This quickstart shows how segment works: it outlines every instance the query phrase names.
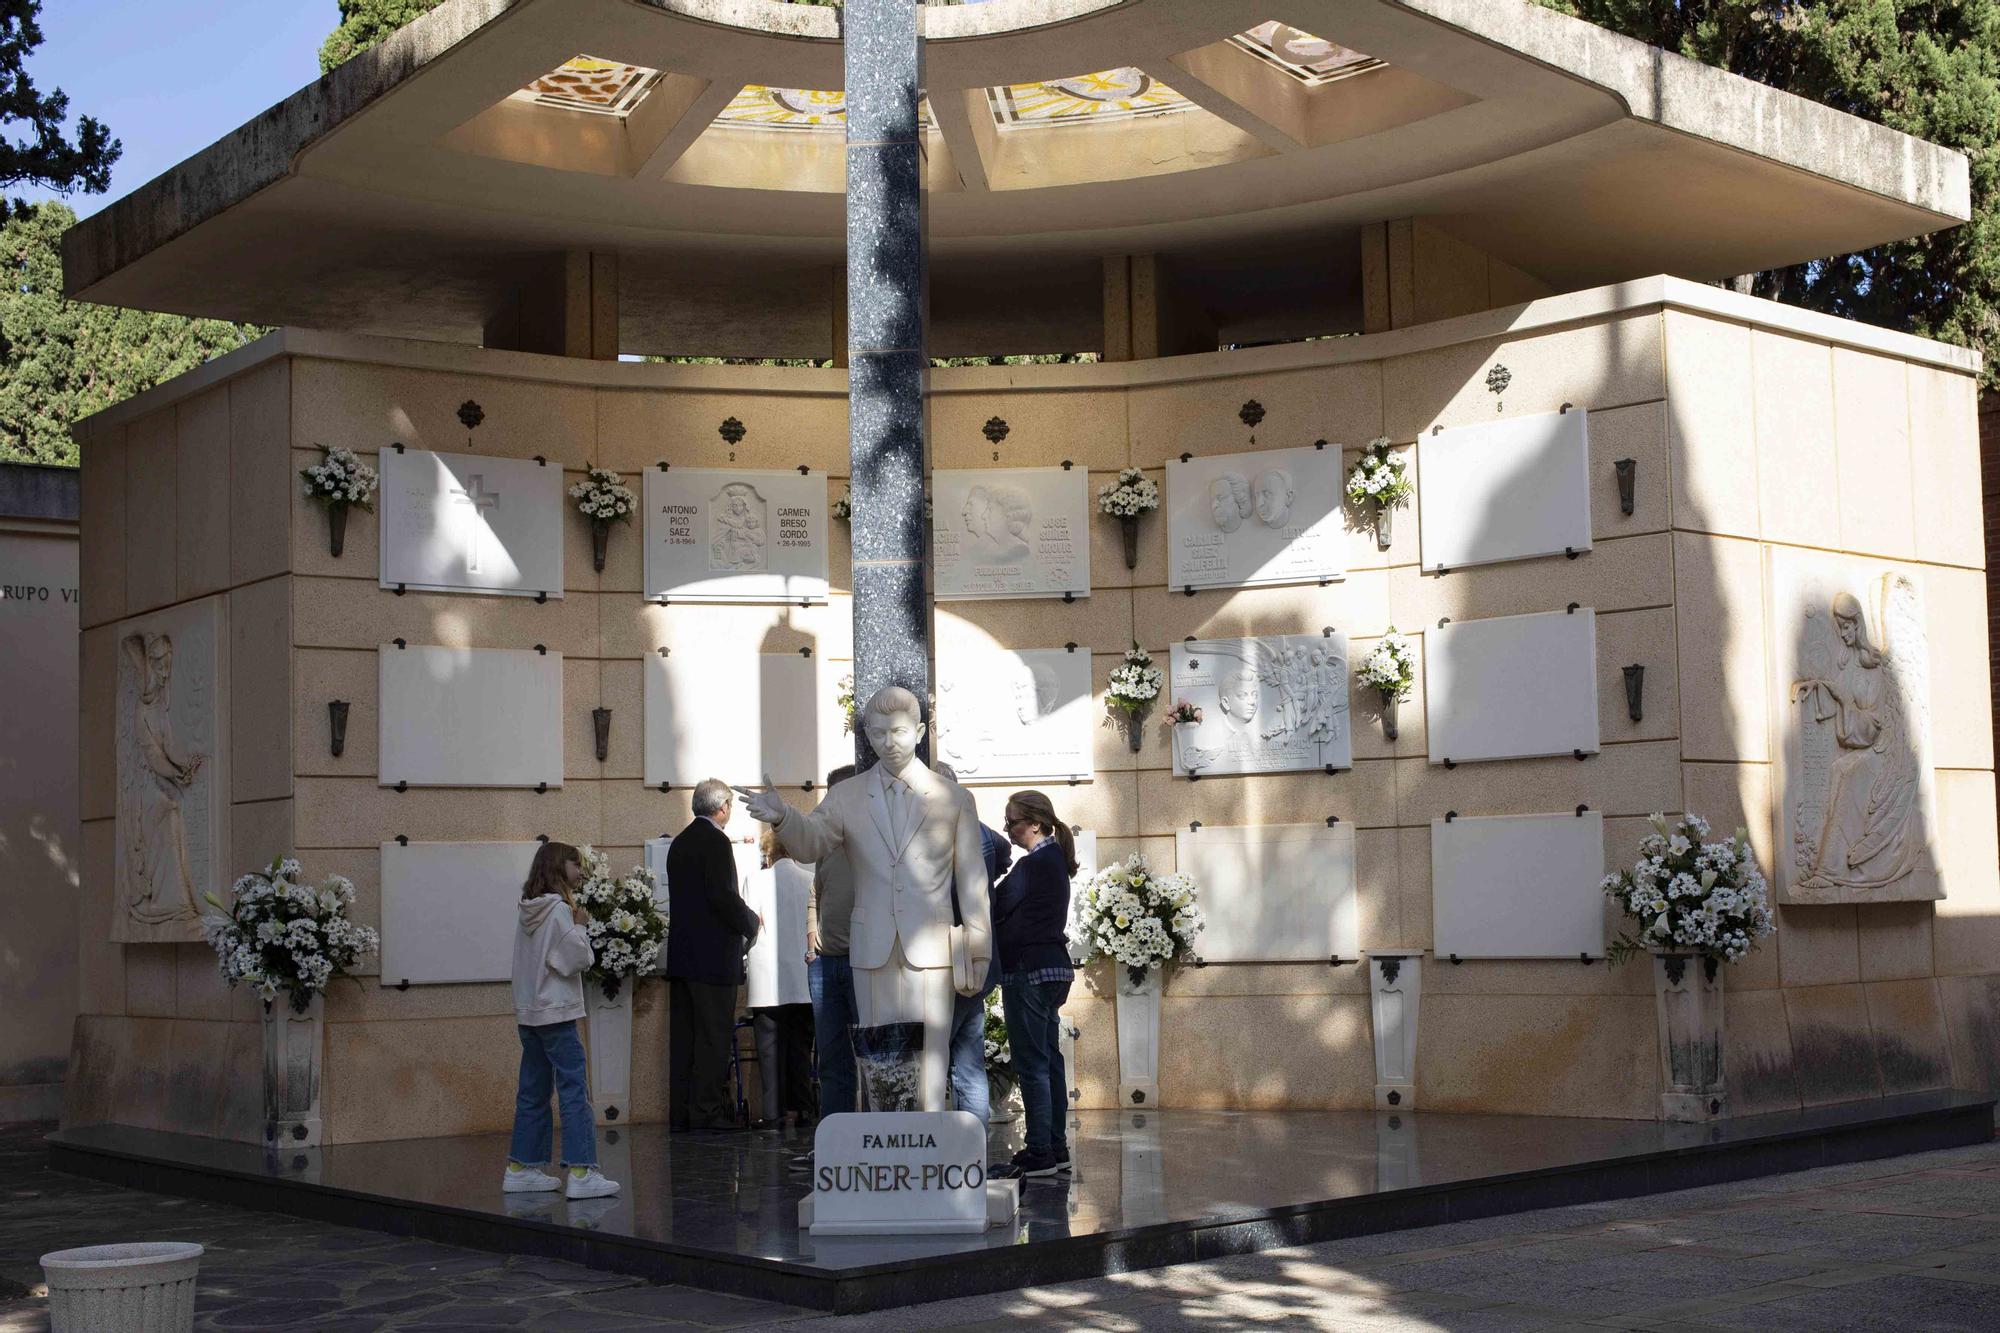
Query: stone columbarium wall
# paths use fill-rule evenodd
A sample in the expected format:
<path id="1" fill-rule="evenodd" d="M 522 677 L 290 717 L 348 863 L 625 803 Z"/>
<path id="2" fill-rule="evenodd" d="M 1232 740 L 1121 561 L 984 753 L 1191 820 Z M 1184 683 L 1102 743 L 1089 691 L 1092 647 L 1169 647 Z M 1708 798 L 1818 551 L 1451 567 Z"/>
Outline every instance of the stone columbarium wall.
<path id="1" fill-rule="evenodd" d="M 940 644 L 1091 651 L 1094 773 L 1080 784 L 1045 783 L 1065 818 L 1097 833 L 1100 861 L 1141 850 L 1166 869 L 1187 826 L 1344 824 L 1354 829 L 1356 921 L 1361 949 L 1432 946 L 1431 820 L 1442 817 L 1602 811 L 1605 866 L 1630 865 L 1650 811 L 1699 810 L 1721 831 L 1746 824 L 1767 872 L 1792 836 L 1774 814 L 1777 754 L 1765 561 L 1855 552 L 1862 579 L 1911 573 L 1924 606 L 1938 901 L 1781 907 L 1778 934 L 1728 976 L 1728 1085 L 1736 1114 L 1948 1085 L 1995 1086 L 2000 916 L 1972 363 L 1959 351 L 1663 278 L 1363 337 L 1125 364 L 939 370 L 931 412 L 935 466 L 1076 466 L 1094 491 L 1130 465 L 1162 481 L 1167 460 L 1252 449 L 1238 409 L 1257 400 L 1256 449 L 1338 444 L 1350 465 L 1365 442 L 1576 407 L 1588 409 L 1591 551 L 1421 574 L 1422 501 L 1398 513 L 1388 550 L 1350 513 L 1344 581 L 1187 593 L 1169 585 L 1165 511 L 1143 520 L 1137 570 L 1125 570 L 1116 523 L 1090 517 L 1092 591 L 1086 599 L 949 602 L 938 609 Z M 665 795 L 644 783 L 642 662 L 665 645 L 749 656 L 808 648 L 831 674 L 851 656 L 845 526 L 834 522 L 827 606 L 647 604 L 637 525 L 614 532 L 604 574 L 592 573 L 588 525 L 565 513 L 565 596 L 547 601 L 378 588 L 376 519 L 355 512 L 342 559 L 330 557 L 325 520 L 292 483 L 319 444 L 545 458 L 572 483 L 591 462 L 637 478 L 653 465 L 809 468 L 844 493 L 845 372 L 588 363 L 455 347 L 284 332 L 85 424 L 82 996 L 67 1120 L 111 1119 L 239 1138 L 257 1134 L 254 1005 L 221 989 L 203 944 L 111 944 L 116 625 L 131 615 L 214 593 L 229 602 L 230 871 L 294 849 L 312 876 L 338 870 L 358 884 L 362 921 L 379 922 L 382 841 L 566 840 L 605 847 L 620 866 L 690 817 L 685 785 Z M 1599 751 L 1589 757 L 1430 764 L 1422 683 L 1388 742 L 1370 691 L 1350 688 L 1351 770 L 1178 778 L 1156 713 L 1138 755 L 1103 718 L 1103 682 L 1133 639 L 1166 664 L 1184 638 L 1346 632 L 1354 666 L 1392 624 L 1422 643 L 1440 622 L 1563 610 L 1570 601 L 1595 610 Z M 1416 1087 L 1427 1110 L 1651 1118 L 1660 1106 L 1650 971 L 1558 960 L 1425 960 Z M 1164 999 L 1161 1098 L 1168 1107 L 1369 1108 L 1375 1083 L 1365 969 L 1322 962 L 1224 964 L 1172 973 Z M 384 987 L 373 974 L 329 994 L 324 1115 L 328 1142 L 501 1130 L 509 1119 L 517 1050 L 505 983 Z M 394 640 L 562 653 L 562 782 L 548 791 L 378 786 L 377 650 Z M 1098 967 L 1072 993 L 1084 1106 L 1113 1105 L 1118 1073 L 1109 975 Z M 664 1116 L 665 989 L 639 987 L 634 1118 Z M 327 703 L 353 701 L 344 755 L 329 755 Z M 1643 721 L 1628 717 L 1623 667 L 1645 666 Z M 1622 513 L 1612 460 L 1636 460 L 1633 513 Z M 613 710 L 608 759 L 594 757 L 591 711 Z M 1009 783 L 976 788 L 987 822 L 997 822 Z M 456 416 L 467 399 L 484 409 L 476 432 Z M 748 431 L 733 447 L 717 430 L 731 416 Z M 996 415 L 1010 427 L 997 446 L 981 430 Z"/>

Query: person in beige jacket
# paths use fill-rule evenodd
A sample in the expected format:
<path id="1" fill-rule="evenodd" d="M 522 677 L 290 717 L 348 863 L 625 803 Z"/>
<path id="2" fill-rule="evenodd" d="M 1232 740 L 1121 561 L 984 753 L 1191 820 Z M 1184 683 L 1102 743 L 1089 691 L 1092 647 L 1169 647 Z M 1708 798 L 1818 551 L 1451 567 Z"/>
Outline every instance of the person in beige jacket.
<path id="1" fill-rule="evenodd" d="M 920 1109 L 943 1110 L 955 987 L 951 942 L 954 877 L 970 965 L 967 995 L 979 991 L 992 955 L 988 885 L 976 808 L 967 790 L 929 769 L 915 754 L 925 730 L 918 701 L 910 691 L 892 685 L 876 692 L 862 713 L 863 730 L 880 763 L 834 786 L 812 813 L 791 808 L 773 790 L 741 790 L 748 813 L 773 826 L 785 851 L 802 862 L 818 862 L 844 847 L 854 875 L 855 899 L 849 922 L 849 952 L 860 1024 L 864 1028 L 911 1021 L 923 1024 Z"/>

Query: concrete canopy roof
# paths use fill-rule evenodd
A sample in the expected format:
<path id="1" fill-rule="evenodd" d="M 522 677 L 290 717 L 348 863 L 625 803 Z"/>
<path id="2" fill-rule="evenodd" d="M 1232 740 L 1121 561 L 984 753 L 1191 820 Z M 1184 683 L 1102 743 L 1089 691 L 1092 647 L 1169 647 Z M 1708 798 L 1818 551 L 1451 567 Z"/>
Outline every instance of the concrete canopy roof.
<path id="1" fill-rule="evenodd" d="M 1386 217 L 1424 216 L 1561 290 L 1660 272 L 1710 279 L 1918 235 L 1967 218 L 1968 169 L 1961 155 L 1516 0 L 992 0 L 976 6 L 926 9 L 931 233 L 936 259 L 1000 269 L 1126 253 L 1304 246 Z M 473 340 L 530 255 L 583 248 L 618 252 L 627 287 L 670 272 L 789 270 L 842 262 L 841 136 L 715 123 L 747 88 L 839 90 L 838 11 L 763 0 L 448 0 L 423 18 L 74 228 L 65 239 L 66 289 L 86 301 L 279 324 Z M 1180 94 L 1177 113 L 1031 128 L 996 124 L 988 89 L 1128 69 Z M 515 94 L 582 53 L 660 73 L 626 116 L 557 109 Z M 1384 61 L 1354 77 L 1313 85 L 1251 58 L 1235 37 L 1274 19 Z"/>

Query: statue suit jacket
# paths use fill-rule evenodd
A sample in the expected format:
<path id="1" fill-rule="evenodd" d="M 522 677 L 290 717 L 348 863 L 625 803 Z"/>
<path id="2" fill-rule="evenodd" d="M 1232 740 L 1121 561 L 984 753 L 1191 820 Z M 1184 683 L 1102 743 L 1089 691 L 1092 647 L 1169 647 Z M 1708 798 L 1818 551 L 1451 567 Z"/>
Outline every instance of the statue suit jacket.
<path id="1" fill-rule="evenodd" d="M 850 927 L 849 959 L 853 968 L 878 968 L 886 965 L 899 937 L 909 965 L 925 969 L 951 967 L 949 930 L 953 922 L 953 876 L 976 972 L 992 957 L 989 892 L 978 817 L 970 793 L 913 759 L 900 778 L 910 788 L 902 842 L 894 838 L 886 771 L 880 764 L 834 786 L 813 813 L 790 809 L 776 827 L 782 846 L 798 860 L 818 862 L 838 848 L 845 848 L 854 875 L 855 897 Z"/>

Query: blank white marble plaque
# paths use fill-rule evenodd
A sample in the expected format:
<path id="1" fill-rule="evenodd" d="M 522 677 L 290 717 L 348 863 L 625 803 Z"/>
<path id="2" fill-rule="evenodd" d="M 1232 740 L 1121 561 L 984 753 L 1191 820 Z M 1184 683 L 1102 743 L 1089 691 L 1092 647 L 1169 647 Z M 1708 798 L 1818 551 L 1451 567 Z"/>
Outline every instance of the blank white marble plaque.
<path id="1" fill-rule="evenodd" d="M 1421 435 L 1417 445 L 1423 569 L 1444 569 L 1591 549 L 1587 411 L 1574 409 L 1567 412 L 1508 418 Z"/>
<path id="2" fill-rule="evenodd" d="M 1093 829 L 1073 829 L 1078 872 L 1072 879 L 1073 891 L 1088 883 L 1101 867 L 1098 859 L 1097 834 Z M 1020 854 L 1016 848 L 1017 859 Z"/>
<path id="3" fill-rule="evenodd" d="M 933 547 L 937 600 L 1019 597 L 1087 596 L 1090 590 L 1090 501 L 1087 475 L 1082 469 L 1051 468 L 939 470 L 933 474 Z"/>
<path id="4" fill-rule="evenodd" d="M 747 654 L 709 650 L 697 639 L 675 646 L 667 657 L 655 652 L 645 657 L 645 782 L 690 786 L 711 776 L 739 785 L 759 785 L 767 779 L 785 787 L 820 781 L 821 710 L 834 708 L 831 691 L 823 691 L 816 661 L 794 652 Z"/>
<path id="5" fill-rule="evenodd" d="M 511 979 L 513 944 L 519 929 L 519 895 L 540 842 L 411 842 L 407 847 L 392 841 L 380 844 L 381 916 L 380 984 L 388 988 L 406 980 L 413 984 L 504 982 Z"/>
<path id="6" fill-rule="evenodd" d="M 1166 707 L 1185 699 L 1202 710 L 1202 721 L 1190 730 L 1175 727 L 1172 742 L 1174 774 L 1203 776 L 1348 768 L 1352 765 L 1347 636 L 1343 630 L 1330 634 L 1191 641 L 1173 645 Z"/>
<path id="7" fill-rule="evenodd" d="M 1430 763 L 1507 759 L 1597 751 L 1599 747 L 1594 610 L 1576 610 L 1452 622 L 1426 631 L 1424 651 L 1429 755 Z"/>
<path id="8" fill-rule="evenodd" d="M 805 957 L 808 907 L 815 867 L 786 858 L 770 869 L 758 868 L 741 877 L 740 890 L 747 906 L 765 922 L 746 957 L 746 1006 L 752 1008 L 811 1003 Z"/>
<path id="9" fill-rule="evenodd" d="M 1333 825 L 1278 825 L 1184 829 L 1176 833 L 1177 868 L 1196 882 L 1207 925 L 1196 945 L 1197 955 L 1212 963 L 1239 962 L 1327 961 L 1334 956 L 1350 960 L 1359 957 L 1358 911 L 1355 896 L 1355 842 L 1353 825 L 1344 822 Z"/>
<path id="10" fill-rule="evenodd" d="M 380 586 L 526 596 L 563 597 L 563 527 L 567 513 L 561 467 L 520 459 L 411 450 L 400 453 L 385 449 L 380 456 Z"/>
<path id="11" fill-rule="evenodd" d="M 1343 525 L 1343 475 L 1340 449 L 1302 448 L 1209 456 L 1166 463 L 1170 585 L 1173 589 L 1232 587 L 1344 579 L 1347 537 Z"/>
<path id="12" fill-rule="evenodd" d="M 563 785 L 562 655 L 554 652 L 389 644 L 378 648 L 379 784 L 385 786 L 533 787 L 544 782 L 553 788 Z"/>
<path id="13" fill-rule="evenodd" d="M 1496 817 L 1462 817 L 1432 820 L 1434 955 L 1439 958 L 1570 958 L 1604 956 L 1605 898 L 1601 889 L 1605 860 L 1602 816 L 1593 810 L 1575 813 Z"/>
<path id="14" fill-rule="evenodd" d="M 1090 778 L 1093 774 L 1091 665 L 1090 648 L 1080 645 L 1073 651 L 945 645 L 938 654 L 938 755 L 953 767 L 962 783 L 1059 781 Z"/>
<path id="15" fill-rule="evenodd" d="M 824 475 L 770 470 L 675 468 L 664 473 L 653 467 L 643 473 L 645 597 L 680 601 L 825 603 L 828 595 L 827 484 Z"/>

